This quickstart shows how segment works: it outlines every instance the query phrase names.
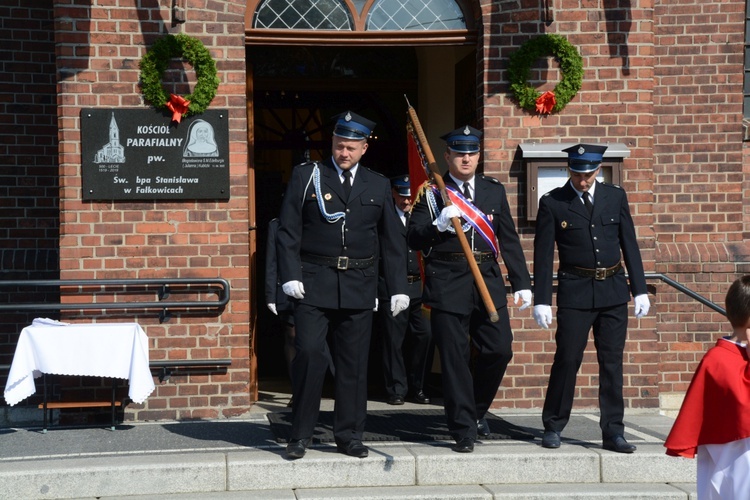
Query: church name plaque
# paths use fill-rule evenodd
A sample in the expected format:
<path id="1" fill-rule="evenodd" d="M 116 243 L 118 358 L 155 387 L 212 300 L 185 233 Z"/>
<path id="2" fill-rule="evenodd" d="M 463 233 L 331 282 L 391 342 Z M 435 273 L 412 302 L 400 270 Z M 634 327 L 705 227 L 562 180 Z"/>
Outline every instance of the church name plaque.
<path id="1" fill-rule="evenodd" d="M 198 115 L 182 118 L 181 123 L 171 122 L 171 117 L 158 110 L 150 109 L 96 109 L 81 110 L 82 194 L 83 200 L 229 199 L 229 139 L 227 110 L 208 110 Z"/>

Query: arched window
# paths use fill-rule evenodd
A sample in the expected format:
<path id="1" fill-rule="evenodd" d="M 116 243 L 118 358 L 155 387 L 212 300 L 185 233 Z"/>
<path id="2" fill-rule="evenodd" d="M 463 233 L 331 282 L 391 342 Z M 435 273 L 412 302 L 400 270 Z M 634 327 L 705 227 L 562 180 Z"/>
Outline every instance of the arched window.
<path id="1" fill-rule="evenodd" d="M 371 31 L 386 30 L 443 30 L 466 29 L 464 16 L 459 7 L 453 0 L 378 0 L 370 10 L 367 18 L 366 29 Z"/>
<path id="2" fill-rule="evenodd" d="M 369 37 L 382 36 L 382 32 L 388 32 L 402 41 L 408 36 L 403 32 L 412 32 L 416 36 L 417 32 L 438 31 L 443 33 L 440 37 L 454 37 L 450 43 L 455 43 L 456 37 L 465 39 L 474 29 L 474 16 L 467 14 L 467 8 L 461 0 L 250 0 L 247 6 L 246 25 L 251 27 L 248 31 L 249 38 L 256 36 L 302 38 L 301 33 L 315 31 L 315 37 L 327 36 L 323 32 L 336 32 L 329 35 L 345 41 L 356 34 Z"/>
<path id="3" fill-rule="evenodd" d="M 353 25 L 348 9 L 338 0 L 265 0 L 258 6 L 252 28 L 281 29 L 328 30 L 351 30 Z"/>

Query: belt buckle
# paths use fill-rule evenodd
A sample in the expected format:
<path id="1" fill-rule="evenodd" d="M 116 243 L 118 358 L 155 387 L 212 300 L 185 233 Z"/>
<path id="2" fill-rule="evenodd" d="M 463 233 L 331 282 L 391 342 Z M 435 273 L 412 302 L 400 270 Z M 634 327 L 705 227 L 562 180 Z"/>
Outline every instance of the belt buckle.
<path id="1" fill-rule="evenodd" d="M 480 252 L 476 252 L 476 250 L 473 254 L 474 260 L 479 264 L 481 264 L 483 259 L 482 253 Z"/>
<path id="2" fill-rule="evenodd" d="M 595 279 L 598 280 L 605 280 L 607 277 L 607 268 L 596 268 L 595 271 Z"/>
<path id="3" fill-rule="evenodd" d="M 346 270 L 348 269 L 348 265 L 349 259 L 347 256 L 338 256 L 337 259 L 336 269 L 339 270 Z"/>

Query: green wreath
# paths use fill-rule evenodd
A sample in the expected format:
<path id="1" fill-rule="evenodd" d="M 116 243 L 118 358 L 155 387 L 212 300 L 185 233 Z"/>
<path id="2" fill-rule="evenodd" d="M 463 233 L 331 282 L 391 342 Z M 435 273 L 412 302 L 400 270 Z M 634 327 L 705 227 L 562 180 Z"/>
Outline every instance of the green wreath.
<path id="1" fill-rule="evenodd" d="M 141 89 L 145 99 L 157 108 L 163 108 L 177 113 L 173 107 L 175 98 L 189 101 L 189 105 L 181 110 L 180 115 L 198 114 L 205 111 L 215 96 L 219 83 L 215 62 L 206 47 L 197 39 L 181 33 L 176 35 L 169 34 L 156 41 L 150 49 L 140 60 L 140 69 Z M 196 73 L 197 81 L 193 89 L 193 93 L 180 98 L 166 92 L 162 84 L 163 75 L 171 58 L 181 57 L 191 64 Z"/>
<path id="2" fill-rule="evenodd" d="M 531 66 L 539 57 L 554 56 L 559 63 L 562 77 L 552 92 L 555 103 L 548 112 L 560 112 L 581 88 L 583 76 L 583 60 L 577 49 L 562 36 L 553 34 L 545 34 L 529 40 L 510 56 L 508 70 L 510 86 L 521 108 L 531 111 L 539 110 L 539 100 L 547 96 L 540 93 L 527 83 L 531 73 Z"/>

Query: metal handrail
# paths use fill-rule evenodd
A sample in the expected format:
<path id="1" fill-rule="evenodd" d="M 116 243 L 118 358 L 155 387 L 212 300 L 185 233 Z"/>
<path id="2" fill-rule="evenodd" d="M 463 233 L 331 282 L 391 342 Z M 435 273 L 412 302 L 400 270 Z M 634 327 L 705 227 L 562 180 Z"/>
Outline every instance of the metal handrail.
<path id="1" fill-rule="evenodd" d="M 725 309 L 712 302 L 694 291 L 666 276 L 659 273 L 645 273 L 645 279 L 658 279 L 710 308 L 726 317 L 726 313 Z M 553 280 L 557 280 L 557 274 L 553 274 Z M 535 276 L 531 275 L 532 282 Z M 628 276 L 626 273 L 626 279 Z"/>
<path id="2" fill-rule="evenodd" d="M 646 279 L 658 279 L 694 299 L 698 301 L 717 312 L 725 316 L 726 316 L 726 310 L 690 289 L 666 276 L 659 273 L 645 273 Z"/>
<path id="3" fill-rule="evenodd" d="M 136 286 L 147 288 L 155 285 L 161 287 L 156 291 L 160 300 L 156 302 L 113 302 L 93 303 L 85 302 L 55 303 L 41 302 L 0 304 L 0 311 L 57 310 L 93 310 L 160 309 L 165 314 L 167 309 L 181 309 L 196 308 L 221 310 L 230 300 L 230 286 L 227 280 L 220 278 L 157 278 L 153 279 L 111 279 L 69 280 L 0 280 L 0 287 L 77 287 Z M 187 290 L 192 292 L 204 291 L 210 286 L 218 287 L 219 299 L 215 301 L 177 301 L 163 300 L 170 295 L 170 285 L 193 286 L 202 286 L 205 290 Z"/>

